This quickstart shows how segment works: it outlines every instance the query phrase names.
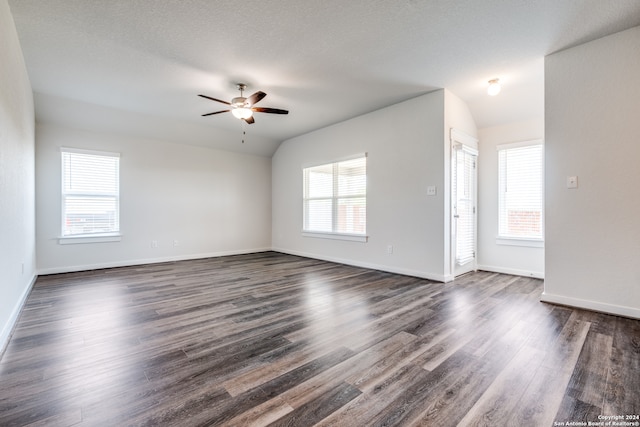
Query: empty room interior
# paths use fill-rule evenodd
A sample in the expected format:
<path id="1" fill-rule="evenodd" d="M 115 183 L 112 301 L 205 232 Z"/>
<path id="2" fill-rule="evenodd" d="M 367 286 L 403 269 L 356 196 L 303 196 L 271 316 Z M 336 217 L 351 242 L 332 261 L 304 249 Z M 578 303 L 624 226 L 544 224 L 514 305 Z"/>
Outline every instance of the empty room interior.
<path id="1" fill-rule="evenodd" d="M 0 0 L 0 425 L 5 426 L 286 426 L 503 426 L 640 425 L 640 0 L 456 0 L 342 1 Z"/>

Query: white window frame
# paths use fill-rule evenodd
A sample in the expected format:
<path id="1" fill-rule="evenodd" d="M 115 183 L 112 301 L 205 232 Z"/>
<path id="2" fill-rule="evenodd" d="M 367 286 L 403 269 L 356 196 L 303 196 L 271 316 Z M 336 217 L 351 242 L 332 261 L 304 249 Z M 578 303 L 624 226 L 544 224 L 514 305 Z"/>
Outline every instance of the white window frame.
<path id="1" fill-rule="evenodd" d="M 496 147 L 498 159 L 498 216 L 497 220 L 498 234 L 496 237 L 496 243 L 502 245 L 530 247 L 544 247 L 544 145 L 542 140 L 530 140 L 512 143 L 501 144 Z M 500 152 L 506 150 L 528 147 L 533 146 L 541 146 L 541 181 L 540 196 L 541 212 L 540 223 L 541 233 L 540 237 L 512 236 L 501 234 L 501 225 L 500 221 L 501 217 L 504 189 L 500 188 L 501 184 L 500 179 L 500 174 L 505 173 L 501 170 L 503 167 L 500 160 Z"/>
<path id="2" fill-rule="evenodd" d="M 60 222 L 61 234 L 58 239 L 58 243 L 63 245 L 85 243 L 93 243 L 114 242 L 121 241 L 120 224 L 120 197 L 119 182 L 120 178 L 119 161 L 120 153 L 62 147 L 60 148 L 61 168 L 61 218 Z M 81 154 L 106 157 L 117 158 L 116 192 L 92 191 L 66 191 L 65 180 L 65 153 L 70 154 Z M 73 234 L 65 234 L 66 200 L 69 196 L 107 197 L 111 199 L 115 198 L 116 204 L 116 218 L 115 222 L 116 226 L 114 230 L 107 232 L 79 233 Z"/>
<path id="3" fill-rule="evenodd" d="M 303 224 L 302 237 L 308 237 L 341 240 L 366 243 L 368 239 L 366 232 L 366 213 L 365 216 L 365 233 L 347 233 L 335 231 L 337 228 L 337 208 L 339 200 L 347 198 L 365 198 L 365 207 L 367 198 L 366 187 L 364 194 L 344 196 L 339 196 L 337 183 L 338 175 L 336 174 L 337 168 L 340 163 L 365 158 L 365 168 L 367 161 L 367 153 L 362 153 L 329 162 L 317 163 L 305 165 L 302 169 L 303 183 Z M 333 192 L 332 196 L 322 197 L 322 199 L 329 198 L 332 202 L 332 231 L 317 231 L 308 229 L 307 205 L 309 200 L 314 200 L 314 198 L 307 197 L 308 192 L 307 183 L 307 170 L 320 166 L 331 166 L 333 169 Z"/>

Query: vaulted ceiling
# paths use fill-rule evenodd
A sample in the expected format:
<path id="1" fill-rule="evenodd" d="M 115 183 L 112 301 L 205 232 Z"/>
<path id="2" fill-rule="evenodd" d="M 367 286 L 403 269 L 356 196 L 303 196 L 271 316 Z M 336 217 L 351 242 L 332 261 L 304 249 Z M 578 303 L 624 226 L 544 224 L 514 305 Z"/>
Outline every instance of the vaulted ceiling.
<path id="1" fill-rule="evenodd" d="M 188 141 L 212 135 L 236 135 L 241 131 L 240 121 L 229 114 L 200 117 L 225 106 L 195 96 L 200 93 L 227 100 L 238 95 L 235 83 L 247 83 L 249 94 L 261 90 L 269 94 L 259 105 L 290 110 L 289 116 L 256 114 L 256 123 L 246 127 L 248 135 L 267 141 L 263 147 L 237 149 L 269 156 L 283 140 L 444 87 L 468 103 L 479 128 L 544 116 L 544 55 L 640 24 L 640 1 L 636 0 L 277 0 L 179 0 L 9 0 L 35 94 L 37 119 L 110 127 L 168 128 Z M 499 97 L 486 96 L 487 80 L 498 77 L 504 86 Z M 125 116 L 139 125 L 123 125 Z M 222 148 L 233 149 L 233 145 L 220 143 Z"/>

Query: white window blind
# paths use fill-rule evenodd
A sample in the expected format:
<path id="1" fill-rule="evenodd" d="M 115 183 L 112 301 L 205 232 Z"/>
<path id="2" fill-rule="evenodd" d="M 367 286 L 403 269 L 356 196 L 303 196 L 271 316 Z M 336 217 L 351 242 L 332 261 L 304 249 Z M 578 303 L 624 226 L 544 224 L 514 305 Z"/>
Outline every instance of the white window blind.
<path id="1" fill-rule="evenodd" d="M 453 152 L 452 173 L 453 178 L 452 187 L 455 202 L 456 250 L 456 261 L 457 265 L 465 265 L 475 259 L 476 240 L 475 223 L 475 172 L 477 155 L 465 150 L 460 147 L 456 147 Z"/>
<path id="2" fill-rule="evenodd" d="M 62 236 L 96 235 L 119 232 L 119 153 L 102 153 L 62 148 Z"/>
<path id="3" fill-rule="evenodd" d="M 311 167 L 303 168 L 304 186 L 304 212 L 303 231 L 325 233 L 364 235 L 366 231 L 366 156 L 353 159 Z"/>
<path id="4" fill-rule="evenodd" d="M 506 238 L 539 240 L 543 239 L 543 145 L 537 141 L 533 143 L 515 144 L 508 144 L 498 147 L 499 179 L 499 237 Z"/>

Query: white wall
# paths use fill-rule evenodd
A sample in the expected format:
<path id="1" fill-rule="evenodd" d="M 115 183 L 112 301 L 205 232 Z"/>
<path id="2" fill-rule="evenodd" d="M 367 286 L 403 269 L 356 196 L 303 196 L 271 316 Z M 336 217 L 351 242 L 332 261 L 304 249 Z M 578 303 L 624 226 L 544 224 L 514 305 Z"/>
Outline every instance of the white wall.
<path id="1" fill-rule="evenodd" d="M 256 135 L 249 125 L 246 129 L 246 135 L 242 134 L 241 122 L 228 115 L 226 123 L 235 121 L 237 127 L 234 131 L 213 126 L 217 123 L 209 117 L 201 117 L 197 114 L 189 121 L 151 115 L 109 107 L 51 95 L 35 92 L 34 97 L 37 123 L 50 123 L 69 128 L 89 130 L 100 133 L 118 134 L 139 139 L 146 139 L 182 142 L 198 146 L 220 150 L 271 157 L 281 141 Z M 243 138 L 247 143 L 242 143 Z"/>
<path id="2" fill-rule="evenodd" d="M 267 250 L 271 245 L 271 159 L 267 157 L 229 152 L 203 147 L 152 139 L 76 129 L 49 124 L 37 124 L 36 160 L 37 236 L 38 270 L 41 274 L 103 267 L 212 256 Z M 120 152 L 120 223 L 123 236 L 121 242 L 85 244 L 60 245 L 57 238 L 61 233 L 60 146 Z M 152 239 L 158 241 L 158 247 L 152 248 Z M 178 246 L 173 245 L 173 240 L 178 240 Z"/>
<path id="3" fill-rule="evenodd" d="M 635 28 L 547 56 L 545 63 L 545 97 L 546 227 L 545 288 L 543 300 L 620 314 L 640 318 L 640 166 L 640 28 Z M 566 178 L 578 175 L 578 189 L 567 189 Z"/>
<path id="4" fill-rule="evenodd" d="M 448 185 L 445 178 L 445 151 L 448 147 L 448 134 L 445 130 L 445 97 L 451 97 L 451 111 L 459 108 L 455 97 L 444 90 L 440 90 L 283 142 L 273 158 L 273 248 L 279 251 L 413 275 L 443 281 L 447 280 L 445 244 L 445 189 Z M 332 161 L 362 152 L 368 152 L 367 179 L 367 225 L 368 243 L 362 243 L 306 237 L 301 236 L 303 214 L 302 209 L 302 169 L 305 165 Z M 437 196 L 426 196 L 427 186 L 437 186 Z M 387 245 L 393 245 L 393 254 L 387 254 Z M 466 120 L 451 119 L 453 124 Z"/>
<path id="5" fill-rule="evenodd" d="M 0 0 L 0 255 L 0 353 L 6 344 L 22 305 L 35 278 L 35 268 L 34 169 L 34 112 L 32 92 L 14 23 L 6 0 Z"/>
<path id="6" fill-rule="evenodd" d="M 523 141 L 544 139 L 544 120 L 539 118 L 492 127 L 479 130 L 479 141 L 480 153 L 478 159 L 478 191 L 479 195 L 478 214 L 478 269 L 540 278 L 544 278 L 544 248 L 514 246 L 497 244 L 496 239 L 498 232 L 498 161 L 497 146 L 501 144 Z"/>

